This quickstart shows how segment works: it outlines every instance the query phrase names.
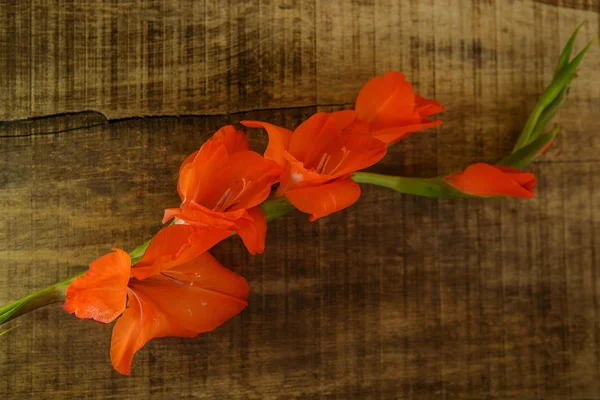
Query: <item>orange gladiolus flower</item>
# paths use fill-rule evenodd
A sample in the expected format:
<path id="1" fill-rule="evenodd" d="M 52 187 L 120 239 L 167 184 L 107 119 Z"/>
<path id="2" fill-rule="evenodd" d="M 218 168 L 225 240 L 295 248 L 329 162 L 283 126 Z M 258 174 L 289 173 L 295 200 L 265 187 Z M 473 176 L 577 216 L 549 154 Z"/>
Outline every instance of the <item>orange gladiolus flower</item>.
<path id="1" fill-rule="evenodd" d="M 443 122 L 439 120 L 427 121 L 428 116 L 443 112 L 444 108 L 441 104 L 433 100 L 427 99 L 414 92 L 412 85 L 406 81 L 405 75 L 399 72 L 388 72 L 382 77 L 376 77 L 367 82 L 361 90 L 356 101 L 355 109 L 358 114 L 358 119 L 349 130 L 353 132 L 364 133 L 368 132 L 374 137 L 388 144 L 394 143 L 415 132 L 439 125 Z"/>
<path id="2" fill-rule="evenodd" d="M 360 187 L 349 177 L 353 172 L 369 167 L 383 158 L 386 153 L 386 147 L 384 143 L 368 135 L 348 132 L 347 128 L 356 121 L 357 115 L 355 111 L 341 111 L 333 113 L 317 113 L 301 124 L 293 133 L 286 129 L 267 123 L 255 121 L 241 121 L 244 126 L 255 128 L 265 128 L 269 136 L 269 143 L 264 155 L 268 159 L 275 161 L 283 168 L 280 186 L 276 194 L 280 196 L 285 195 L 292 204 L 301 211 L 311 214 L 310 222 L 349 206 L 356 202 L 360 195 Z"/>
<path id="3" fill-rule="evenodd" d="M 91 263 L 89 271 L 72 282 L 67 289 L 64 309 L 82 319 L 91 319 L 103 323 L 111 322 L 121 315 L 113 329 L 111 345 L 111 360 L 114 368 L 122 374 L 129 375 L 134 354 L 153 338 L 173 336 L 180 337 L 194 337 L 201 333 L 213 330 L 238 313 L 246 307 L 249 290 L 246 279 L 225 268 L 208 253 L 166 270 L 158 268 L 155 274 L 143 280 L 135 278 L 136 264 L 132 268 L 129 255 L 119 248 L 115 251 L 103 256 Z"/>
<path id="4" fill-rule="evenodd" d="M 484 197 L 495 196 L 505 196 L 525 198 L 532 198 L 534 195 L 534 190 L 536 183 L 536 178 L 534 174 L 523 172 L 512 167 L 491 165 L 483 163 L 479 163 L 468 166 L 463 172 L 456 173 L 448 176 L 444 179 L 446 183 L 463 192 L 471 195 Z"/>
<path id="5" fill-rule="evenodd" d="M 179 208 L 166 209 L 163 223 L 173 218 L 179 223 L 187 224 L 196 228 L 222 230 L 230 233 L 234 230 L 239 235 L 250 252 L 254 254 L 263 252 L 266 232 L 266 221 L 262 210 L 257 206 L 269 196 L 272 186 L 279 180 L 280 168 L 277 163 L 266 159 L 257 153 L 250 150 L 250 145 L 244 132 L 236 130 L 230 125 L 222 128 L 197 151 L 188 157 L 180 168 L 178 189 L 182 202 Z"/>
<path id="6" fill-rule="evenodd" d="M 388 72 L 384 76 L 371 79 L 361 90 L 356 101 L 356 111 L 349 110 L 331 113 L 317 113 L 299 126 L 294 132 L 265 122 L 253 121 L 241 121 L 243 125 L 252 128 L 264 128 L 269 136 L 269 143 L 264 156 L 282 166 L 283 170 L 278 195 L 285 195 L 294 206 L 304 212 L 312 214 L 311 221 L 352 205 L 360 197 L 360 187 L 349 177 L 352 173 L 375 164 L 385 155 L 385 144 L 391 144 L 414 132 L 438 125 L 442 121 L 428 121 L 427 117 L 445 110 L 438 102 L 424 98 L 414 92 L 411 84 L 405 80 L 405 76 L 398 72 Z"/>

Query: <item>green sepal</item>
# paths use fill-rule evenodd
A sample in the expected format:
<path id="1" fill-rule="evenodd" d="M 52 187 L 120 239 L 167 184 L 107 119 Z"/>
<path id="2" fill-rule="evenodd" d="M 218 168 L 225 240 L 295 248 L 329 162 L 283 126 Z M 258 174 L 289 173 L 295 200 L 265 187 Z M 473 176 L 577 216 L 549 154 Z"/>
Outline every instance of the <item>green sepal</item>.
<path id="1" fill-rule="evenodd" d="M 563 49 L 559 58 L 555 71 L 555 76 L 558 75 L 569 62 L 571 55 L 573 46 L 579 31 L 585 22 L 582 22 L 574 31 L 571 36 L 569 40 Z"/>
<path id="2" fill-rule="evenodd" d="M 564 66 L 560 72 L 556 76 L 540 97 L 531 114 L 513 149 L 514 153 L 535 139 L 532 134 L 538 125 L 538 121 L 543 114 L 553 103 L 564 91 L 571 82 L 575 75 L 577 68 L 583 59 L 585 55 L 595 40 L 592 40 L 577 55 L 571 62 Z M 565 55 L 570 54 L 569 43 L 563 51 Z M 539 132 L 543 129 L 538 127 Z M 561 59 L 564 57 L 561 53 Z M 550 118 L 553 114 L 551 112 Z"/>
<path id="3" fill-rule="evenodd" d="M 265 219 L 269 222 L 294 210 L 295 208 L 287 199 L 286 197 L 279 197 L 277 198 L 272 198 L 265 201 L 259 205 L 265 215 Z"/>
<path id="4" fill-rule="evenodd" d="M 524 147 L 506 157 L 496 164 L 498 165 L 509 166 L 520 169 L 521 169 L 536 158 L 545 146 L 549 144 L 559 132 L 560 128 L 556 128 L 545 134 L 539 136 L 536 140 Z"/>

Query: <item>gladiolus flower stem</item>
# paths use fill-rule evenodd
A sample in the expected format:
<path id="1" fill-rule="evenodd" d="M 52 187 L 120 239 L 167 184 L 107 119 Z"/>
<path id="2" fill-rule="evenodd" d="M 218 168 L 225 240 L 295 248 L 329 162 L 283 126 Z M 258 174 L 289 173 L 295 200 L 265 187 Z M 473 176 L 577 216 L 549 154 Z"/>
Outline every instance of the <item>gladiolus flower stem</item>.
<path id="1" fill-rule="evenodd" d="M 581 25 L 575 31 L 560 55 L 553 80 L 540 97 L 514 147 L 512 154 L 500 161 L 497 165 L 521 168 L 530 162 L 551 143 L 558 132 L 558 128 L 542 135 L 543 130 L 553 117 L 561 104 L 574 77 L 578 66 L 595 40 L 591 42 L 569 62 L 574 42 Z M 355 182 L 385 187 L 401 193 L 433 198 L 468 198 L 477 197 L 458 190 L 445 181 L 445 177 L 423 178 L 416 178 L 393 176 L 364 172 L 356 172 L 350 176 Z M 72 281 L 84 274 L 81 273 L 31 294 L 0 308 L 0 325 L 41 307 L 64 300 L 66 289 Z M 271 221 L 296 209 L 285 197 L 267 199 L 260 205 L 267 221 Z M 139 262 L 151 242 L 147 241 L 130 252 L 131 264 Z M 0 332 L 1 337 L 14 328 Z"/>
<path id="2" fill-rule="evenodd" d="M 402 193 L 431 197 L 453 198 L 469 196 L 455 190 L 438 178 L 423 179 L 388 176 L 379 174 L 358 172 L 353 175 L 355 182 L 372 184 L 392 189 Z M 83 272 L 74 276 L 31 294 L 0 308 L 0 325 L 1 325 L 33 310 L 64 300 L 65 290 L 73 280 L 81 276 Z M 284 197 L 268 199 L 260 205 L 267 221 L 272 221 L 294 210 L 294 206 Z M 141 259 L 149 244 L 149 240 L 134 249 L 129 253 L 133 264 Z"/>
<path id="3" fill-rule="evenodd" d="M 363 172 L 357 172 L 352 175 L 352 179 L 356 182 L 374 185 L 388 188 L 401 193 L 433 198 L 463 198 L 474 197 L 462 192 L 461 192 L 444 182 L 442 178 L 438 177 L 432 178 L 418 178 L 394 176 Z"/>
<path id="4" fill-rule="evenodd" d="M 82 273 L 64 280 L 41 290 L 24 297 L 1 308 L 0 309 L 0 325 L 1 325 L 24 314 L 53 303 L 59 302 L 64 300 L 65 293 L 66 289 L 71 282 L 83 274 L 83 271 Z"/>

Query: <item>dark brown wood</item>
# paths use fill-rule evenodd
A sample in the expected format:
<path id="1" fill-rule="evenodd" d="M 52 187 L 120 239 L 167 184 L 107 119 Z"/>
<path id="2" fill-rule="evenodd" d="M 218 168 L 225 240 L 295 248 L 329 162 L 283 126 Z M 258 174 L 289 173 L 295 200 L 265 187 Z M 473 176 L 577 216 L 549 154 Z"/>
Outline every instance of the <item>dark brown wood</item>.
<path id="1" fill-rule="evenodd" d="M 293 128 L 315 111 L 350 107 L 362 83 L 393 68 L 404 71 L 422 94 L 440 100 L 447 108 L 442 127 L 412 136 L 394 147 L 374 171 L 412 176 L 430 176 L 453 172 L 474 161 L 495 161 L 509 151 L 538 94 L 550 79 L 560 50 L 579 21 L 588 20 L 580 35 L 589 39 L 599 33 L 600 13 L 598 1 L 468 0 L 352 1 L 229 1 L 62 2 L 3 1 L 0 8 L 0 125 L 0 303 L 5 303 L 78 272 L 113 246 L 131 249 L 158 231 L 163 208 L 179 203 L 175 187 L 179 163 L 221 125 L 257 118 Z M 307 216 L 296 212 L 270 224 L 265 255 L 251 257 L 235 237 L 218 245 L 213 253 L 225 265 L 249 279 L 252 292 L 247 309 L 214 332 L 192 339 L 155 339 L 135 356 L 132 378 L 113 372 L 108 355 L 111 327 L 73 318 L 54 305 L 16 320 L 21 326 L 0 339 L 0 393 L 4 399 L 59 398 L 147 399 L 244 398 L 450 398 L 600 398 L 600 314 L 599 213 L 600 51 L 592 48 L 555 123 L 564 129 L 552 149 L 530 168 L 539 178 L 535 200 L 440 200 L 409 197 L 366 185 L 356 206 L 310 225 Z M 265 134 L 252 129 L 252 141 L 258 150 L 266 145 Z"/>

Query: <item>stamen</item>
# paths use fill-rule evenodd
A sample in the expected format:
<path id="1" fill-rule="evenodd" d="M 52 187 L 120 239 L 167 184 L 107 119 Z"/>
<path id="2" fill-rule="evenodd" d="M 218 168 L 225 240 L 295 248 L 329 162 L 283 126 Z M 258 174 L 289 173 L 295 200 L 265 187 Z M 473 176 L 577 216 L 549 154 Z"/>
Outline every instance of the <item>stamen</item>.
<path id="1" fill-rule="evenodd" d="M 164 272 L 161 272 L 161 276 L 162 275 L 167 278 L 171 280 L 181 286 L 185 286 L 186 284 L 183 282 L 168 274 Z"/>
<path id="2" fill-rule="evenodd" d="M 327 173 L 331 175 L 332 174 L 338 169 L 347 158 L 349 156 L 350 152 L 351 151 L 348 151 L 346 147 L 342 147 L 341 152 L 342 152 L 342 156 L 340 160 L 336 166 L 330 171 Z"/>
<path id="3" fill-rule="evenodd" d="M 240 179 L 242 183 L 242 187 L 241 189 L 238 193 L 236 197 L 232 199 L 227 199 L 231 201 L 226 206 L 224 202 L 223 206 L 223 211 L 225 212 L 240 203 L 238 201 L 247 188 L 249 184 L 245 178 Z"/>
<path id="4" fill-rule="evenodd" d="M 226 201 L 228 200 L 232 193 L 232 192 L 231 188 L 228 188 L 216 204 L 212 210 L 213 211 L 217 211 L 221 209 Z"/>
<path id="5" fill-rule="evenodd" d="M 143 321 L 144 317 L 144 314 L 142 304 L 140 299 L 136 293 L 131 288 L 127 288 L 128 293 L 137 301 L 140 312 L 140 322 Z"/>
<path id="6" fill-rule="evenodd" d="M 331 155 L 324 153 L 322 156 L 320 161 L 315 171 L 320 174 L 324 171 L 328 163 L 331 158 Z"/>

